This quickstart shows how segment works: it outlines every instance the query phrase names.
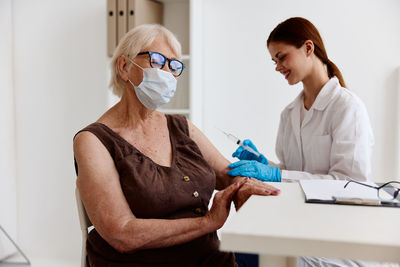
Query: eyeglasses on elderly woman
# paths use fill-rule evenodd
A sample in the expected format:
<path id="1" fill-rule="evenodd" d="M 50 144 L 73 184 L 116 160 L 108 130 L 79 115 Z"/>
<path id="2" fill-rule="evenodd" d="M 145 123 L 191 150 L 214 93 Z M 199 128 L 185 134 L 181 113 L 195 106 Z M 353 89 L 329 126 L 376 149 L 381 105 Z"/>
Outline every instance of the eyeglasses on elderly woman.
<path id="1" fill-rule="evenodd" d="M 163 69 L 167 61 L 168 61 L 168 66 L 173 76 L 177 77 L 181 75 L 185 66 L 184 65 L 181 61 L 174 59 L 167 58 L 167 57 L 162 54 L 157 52 L 145 51 L 146 52 L 142 52 L 138 53 L 138 56 L 143 55 L 149 55 L 149 61 L 152 68 Z"/>

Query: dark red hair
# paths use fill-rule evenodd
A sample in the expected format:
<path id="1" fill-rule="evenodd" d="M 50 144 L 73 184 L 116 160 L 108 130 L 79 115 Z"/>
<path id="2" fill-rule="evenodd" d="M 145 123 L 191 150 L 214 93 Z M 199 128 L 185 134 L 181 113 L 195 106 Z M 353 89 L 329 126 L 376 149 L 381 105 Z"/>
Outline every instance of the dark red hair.
<path id="1" fill-rule="evenodd" d="M 277 25 L 274 29 L 270 34 L 267 40 L 267 47 L 272 42 L 283 42 L 290 45 L 294 45 L 295 47 L 299 48 L 303 45 L 305 41 L 310 40 L 314 43 L 314 54 L 327 66 L 328 74 L 329 78 L 336 76 L 338 79 L 342 87 L 345 87 L 345 83 L 342 75 L 339 69 L 333 62 L 328 59 L 327 53 L 325 49 L 323 41 L 317 29 L 311 22 L 306 19 L 299 17 L 294 17 L 286 20 Z"/>

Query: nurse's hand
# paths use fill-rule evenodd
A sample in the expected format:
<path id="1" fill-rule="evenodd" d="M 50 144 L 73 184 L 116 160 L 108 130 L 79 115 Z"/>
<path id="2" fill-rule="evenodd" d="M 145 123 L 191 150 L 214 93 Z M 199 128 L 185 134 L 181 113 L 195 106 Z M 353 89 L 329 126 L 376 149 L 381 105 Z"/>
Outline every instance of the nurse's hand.
<path id="1" fill-rule="evenodd" d="M 232 169 L 227 174 L 231 176 L 236 176 L 253 177 L 257 179 L 262 181 L 277 182 L 281 182 L 281 174 L 280 169 L 275 167 L 271 167 L 257 161 L 253 160 L 240 160 L 242 161 L 235 162 L 227 166 Z"/>
<path id="2" fill-rule="evenodd" d="M 248 151 L 241 146 L 240 145 L 232 155 L 232 157 L 235 157 L 241 160 L 255 160 L 266 165 L 268 165 L 268 161 L 266 157 L 260 153 L 260 155 L 258 156 Z M 243 145 L 251 147 L 251 148 L 257 152 L 259 152 L 256 147 L 252 142 L 251 140 L 247 139 L 243 141 Z"/>

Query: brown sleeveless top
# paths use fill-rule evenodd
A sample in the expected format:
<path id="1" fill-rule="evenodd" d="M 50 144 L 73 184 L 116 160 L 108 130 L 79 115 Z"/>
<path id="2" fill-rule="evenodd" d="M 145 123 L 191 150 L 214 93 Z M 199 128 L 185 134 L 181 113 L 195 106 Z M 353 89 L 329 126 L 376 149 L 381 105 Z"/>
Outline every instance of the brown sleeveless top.
<path id="1" fill-rule="evenodd" d="M 216 179 L 214 171 L 205 160 L 196 144 L 189 136 L 188 124 L 185 117 L 178 115 L 166 115 L 172 149 L 172 167 L 161 166 L 153 161 L 104 124 L 94 123 L 81 130 L 93 133 L 107 149 L 112 157 L 120 177 L 120 181 L 123 192 L 134 215 L 139 218 L 177 219 L 204 216 L 208 211 L 209 201 L 215 187 Z M 141 250 L 131 253 L 120 253 L 113 248 L 93 229 L 89 234 L 86 246 L 89 266 L 108 266 L 112 267 L 143 266 L 236 266 L 233 254 L 218 251 L 219 241 L 216 232 L 210 233 L 186 243 L 170 247 Z M 79 167 L 75 164 L 77 173 Z"/>

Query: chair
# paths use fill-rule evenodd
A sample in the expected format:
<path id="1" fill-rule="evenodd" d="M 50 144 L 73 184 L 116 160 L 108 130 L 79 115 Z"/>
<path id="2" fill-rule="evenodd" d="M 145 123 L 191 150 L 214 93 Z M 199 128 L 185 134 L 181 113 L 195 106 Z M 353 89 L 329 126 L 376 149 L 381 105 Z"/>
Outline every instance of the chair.
<path id="1" fill-rule="evenodd" d="M 79 217 L 81 232 L 82 230 L 82 246 L 81 263 L 81 267 L 89 267 L 87 266 L 86 257 L 87 256 L 86 249 L 86 242 L 88 234 L 88 228 L 92 226 L 93 225 L 90 220 L 85 209 L 81 200 L 79 191 L 76 187 L 75 192 L 75 193 L 77 204 Z"/>

